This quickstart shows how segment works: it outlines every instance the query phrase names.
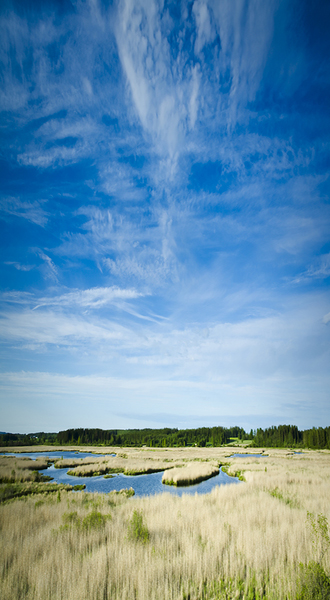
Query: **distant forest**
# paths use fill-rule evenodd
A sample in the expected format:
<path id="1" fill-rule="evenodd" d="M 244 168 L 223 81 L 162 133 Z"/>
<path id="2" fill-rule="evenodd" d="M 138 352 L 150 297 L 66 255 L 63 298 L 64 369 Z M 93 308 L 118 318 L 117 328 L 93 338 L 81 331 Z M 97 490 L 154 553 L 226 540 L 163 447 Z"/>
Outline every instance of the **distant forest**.
<path id="1" fill-rule="evenodd" d="M 183 447 L 187 446 L 216 447 L 240 441 L 250 440 L 250 447 L 284 447 L 322 449 L 330 449 L 330 427 L 323 428 L 319 427 L 301 431 L 294 425 L 281 425 L 265 429 L 252 430 L 248 434 L 243 428 L 237 427 L 225 428 L 220 426 L 211 428 L 205 427 L 194 429 L 185 429 L 179 430 L 175 428 L 151 429 L 110 430 L 94 429 L 70 429 L 56 433 L 17 434 L 7 433 L 0 434 L 0 446 L 42 445 L 81 445 L 139 447 L 143 446 L 152 447 Z"/>

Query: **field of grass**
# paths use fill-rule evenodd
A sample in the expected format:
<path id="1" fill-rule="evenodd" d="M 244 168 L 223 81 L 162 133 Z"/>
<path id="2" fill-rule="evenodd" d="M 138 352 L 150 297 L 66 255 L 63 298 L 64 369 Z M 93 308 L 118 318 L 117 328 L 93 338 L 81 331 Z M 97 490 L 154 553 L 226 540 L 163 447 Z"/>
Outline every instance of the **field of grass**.
<path id="1" fill-rule="evenodd" d="M 125 449 L 127 460 L 165 461 L 170 466 L 189 463 L 226 462 L 229 473 L 241 472 L 247 482 L 215 488 L 210 494 L 178 497 L 165 492 L 157 496 L 138 498 L 115 493 L 103 494 L 74 493 L 70 491 L 30 495 L 0 504 L 0 524 L 2 547 L 0 594 L 1 600 L 76 600 L 133 600 L 208 600 L 225 599 L 312 600 L 330 598 L 327 576 L 330 569 L 330 545 L 327 522 L 330 518 L 330 451 L 308 451 L 297 456 L 285 450 L 270 449 L 268 458 L 228 458 L 228 448 L 158 450 L 160 451 Z M 314 592 L 321 581 L 323 586 L 322 597 Z M 298 563 L 311 566 L 302 570 Z"/>

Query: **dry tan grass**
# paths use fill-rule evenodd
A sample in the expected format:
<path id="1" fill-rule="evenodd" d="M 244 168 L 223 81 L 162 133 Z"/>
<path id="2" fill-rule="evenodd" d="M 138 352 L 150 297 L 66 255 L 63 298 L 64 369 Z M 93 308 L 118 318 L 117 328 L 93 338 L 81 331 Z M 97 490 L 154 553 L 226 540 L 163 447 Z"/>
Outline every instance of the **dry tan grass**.
<path id="1" fill-rule="evenodd" d="M 185 486 L 197 483 L 219 474 L 219 468 L 216 464 L 201 462 L 196 463 L 189 463 L 182 468 L 173 467 L 168 470 L 163 474 L 162 481 L 165 484 L 180 486 Z"/>
<path id="2" fill-rule="evenodd" d="M 11 482 L 37 481 L 38 475 L 32 471 L 38 471 L 47 468 L 48 463 L 47 460 L 42 457 L 38 458 L 35 460 L 23 457 L 0 456 L 0 481 Z"/>
<path id="3" fill-rule="evenodd" d="M 124 500 L 109 495 L 61 493 L 61 500 L 41 498 L 43 504 L 36 506 L 37 497 L 0 506 L 0 523 L 2 546 L 2 571 L 0 575 L 0 595 L 3 600 L 79 600 L 121 599 L 162 600 L 182 599 L 189 590 L 191 600 L 200 599 L 203 582 L 215 582 L 222 578 L 233 585 L 233 592 L 226 595 L 206 593 L 205 598 L 244 598 L 254 575 L 257 589 L 263 588 L 269 600 L 284 600 L 294 589 L 297 564 L 313 559 L 312 538 L 306 522 L 307 511 L 324 514 L 330 521 L 330 452 L 309 452 L 292 458 L 282 451 L 271 450 L 269 458 L 230 459 L 232 471 L 244 470 L 247 483 L 216 488 L 210 494 L 176 497 L 166 493 L 157 496 Z M 64 529 L 63 514 L 75 511 L 81 520 L 94 509 L 111 517 L 100 529 L 84 530 L 71 525 Z M 127 540 L 128 523 L 135 509 L 142 510 L 150 535 L 149 542 L 144 545 Z M 220 449 L 210 449 L 202 458 L 213 459 Z M 330 556 L 325 556 L 325 569 L 330 570 Z M 238 590 L 238 580 L 243 581 L 241 595 Z"/>
<path id="4" fill-rule="evenodd" d="M 71 467 L 84 466 L 94 464 L 98 464 L 96 463 L 102 462 L 103 459 L 96 457 L 87 457 L 85 458 L 74 458 L 60 459 L 55 461 L 55 467 L 58 468 L 67 468 Z"/>
<path id="5" fill-rule="evenodd" d="M 144 461 L 143 458 L 136 459 L 132 458 L 126 458 L 115 457 L 117 458 L 108 459 L 100 458 L 87 462 L 87 464 L 80 464 L 68 472 L 71 475 L 84 477 L 88 476 L 92 476 L 96 473 L 103 474 L 114 472 L 121 472 L 127 475 L 134 475 L 158 472 L 168 469 L 173 465 L 161 460 L 153 460 L 146 458 Z M 178 464 L 183 464 L 182 462 L 178 462 Z"/>

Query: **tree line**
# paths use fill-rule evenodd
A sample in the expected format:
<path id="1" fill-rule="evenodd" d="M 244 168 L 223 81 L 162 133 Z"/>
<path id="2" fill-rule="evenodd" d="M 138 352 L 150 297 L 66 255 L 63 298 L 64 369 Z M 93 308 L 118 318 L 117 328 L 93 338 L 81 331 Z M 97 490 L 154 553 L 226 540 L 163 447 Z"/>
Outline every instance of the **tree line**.
<path id="1" fill-rule="evenodd" d="M 116 430 L 86 429 L 72 429 L 64 431 L 60 431 L 57 436 L 58 443 L 63 444 L 103 444 L 128 447 L 132 446 L 165 447 L 180 447 L 197 445 L 201 447 L 210 446 L 220 446 L 229 443 L 232 438 L 240 437 L 243 440 L 246 435 L 244 429 L 239 427 L 225 428 L 220 426 L 211 428 L 205 427 L 194 429 L 189 429 L 179 430 L 175 428 L 152 429 L 148 428 L 144 429 Z"/>
<path id="2" fill-rule="evenodd" d="M 219 426 L 190 429 L 165 428 L 161 429 L 138 429 L 120 430 L 116 429 L 106 430 L 95 428 L 79 428 L 64 430 L 57 433 L 49 433 L 41 432 L 34 434 L 22 434 L 0 433 L 0 446 L 63 445 L 101 445 L 135 447 L 145 446 L 150 447 L 183 447 L 187 446 L 212 447 L 217 447 L 237 441 L 251 440 L 251 447 L 290 447 L 297 448 L 330 449 L 330 427 L 313 428 L 301 431 L 295 425 L 281 425 L 263 429 L 251 430 L 249 434 L 242 428 L 237 426 L 229 428 Z"/>
<path id="3" fill-rule="evenodd" d="M 253 446 L 258 447 L 264 446 L 271 447 L 292 447 L 318 449 L 330 449 L 330 427 L 325 427 L 313 428 L 301 431 L 295 426 L 289 425 L 281 425 L 277 427 L 271 427 L 264 430 L 258 428 L 254 435 Z"/>

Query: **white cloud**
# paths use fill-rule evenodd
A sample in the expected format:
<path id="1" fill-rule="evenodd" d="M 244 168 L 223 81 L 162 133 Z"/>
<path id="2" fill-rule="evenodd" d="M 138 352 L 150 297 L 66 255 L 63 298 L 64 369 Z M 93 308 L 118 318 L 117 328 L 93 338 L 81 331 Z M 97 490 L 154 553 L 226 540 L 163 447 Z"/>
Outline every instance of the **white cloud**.
<path id="1" fill-rule="evenodd" d="M 180 24 L 180 31 L 174 33 L 172 24 L 164 15 L 162 2 L 132 2 L 128 0 L 120 4 L 116 32 L 116 39 L 123 68 L 126 75 L 136 113 L 145 132 L 150 136 L 157 153 L 176 162 L 180 153 L 185 153 L 193 138 L 189 135 L 189 131 L 195 128 L 199 111 L 203 121 L 213 129 L 215 123 L 229 126 L 230 131 L 247 108 L 247 104 L 255 98 L 262 76 L 272 38 L 274 12 L 277 5 L 276 1 L 265 4 L 255 0 L 246 5 L 242 0 L 234 3 L 230 1 L 214 2 L 196 0 L 192 7 L 197 30 L 190 34 L 195 46 L 197 63 L 192 65 L 188 54 L 181 42 L 187 33 L 184 18 Z M 202 55 L 203 47 L 215 41 L 217 32 L 220 38 L 221 49 L 213 54 L 213 71 Z M 169 31 L 176 36 L 177 51 L 174 56 L 168 42 Z M 219 77 L 228 74 L 229 88 L 219 88 Z M 198 145 L 201 132 L 195 131 L 195 140 Z"/>
<path id="2" fill-rule="evenodd" d="M 23 165 L 35 166 L 43 169 L 51 167 L 54 168 L 79 161 L 93 153 L 97 152 L 98 145 L 103 141 L 104 133 L 100 125 L 93 120 L 90 116 L 86 117 L 77 117 L 74 113 L 68 116 L 59 118 L 51 118 L 36 130 L 33 141 L 25 146 L 24 152 L 19 153 L 17 157 L 18 162 Z M 66 145 L 67 140 L 70 140 L 70 146 Z"/>
<path id="3" fill-rule="evenodd" d="M 0 200 L 0 211 L 3 213 L 23 218 L 42 227 L 45 227 L 47 223 L 49 215 L 42 207 L 47 201 L 47 200 L 24 201 L 16 197 L 2 197 Z"/>
<path id="4" fill-rule="evenodd" d="M 36 251 L 39 256 L 44 262 L 44 263 L 41 268 L 43 272 L 46 279 L 49 279 L 55 282 L 58 282 L 58 269 L 57 267 L 51 258 L 41 250 Z"/>
<path id="5" fill-rule="evenodd" d="M 207 3 L 202 0 L 195 0 L 193 7 L 193 12 L 195 16 L 197 28 L 197 38 L 195 44 L 195 53 L 198 54 L 203 48 L 207 44 L 214 40 L 215 36 L 215 32 L 214 27 L 212 27 L 209 10 Z"/>
<path id="6" fill-rule="evenodd" d="M 56 253 L 63 256 L 83 256 L 92 257 L 97 263 L 101 271 L 104 267 L 116 276 L 125 278 L 130 277 L 152 287 L 162 285 L 167 281 L 175 280 L 177 276 L 176 242 L 173 232 L 171 209 L 161 209 L 155 206 L 146 217 L 143 206 L 136 208 L 133 214 L 136 218 L 130 218 L 118 211 L 98 208 L 91 206 L 82 207 L 77 213 L 86 215 L 87 220 L 80 228 L 86 233 L 72 234 L 67 234 L 62 244 L 56 249 Z"/>
<path id="7" fill-rule="evenodd" d="M 109 149 L 108 129 L 100 122 L 104 112 L 116 110 L 116 105 L 122 108 L 122 98 L 118 97 L 120 86 L 117 79 L 115 87 L 111 77 L 99 79 L 100 68 L 107 64 L 111 72 L 114 52 L 114 38 L 111 29 L 113 7 L 99 9 L 97 2 L 79 3 L 73 13 L 58 17 L 55 10 L 47 14 L 37 15 L 33 9 L 20 18 L 13 9 L 1 16 L 1 34 L 0 57 L 3 67 L 2 83 L 0 93 L 0 107 L 11 112 L 8 121 L 9 126 L 23 128 L 21 142 L 17 147 L 19 164 L 44 168 L 61 166 L 72 163 L 92 154 L 104 154 L 104 148 Z M 36 126 L 34 140 L 24 134 L 25 124 Z M 74 147 L 66 147 L 65 137 L 78 137 Z"/>
<path id="8" fill-rule="evenodd" d="M 283 208 L 273 212 L 273 214 L 270 218 L 270 223 L 275 229 L 276 233 L 273 237 L 273 243 L 274 247 L 277 252 L 284 252 L 293 256 L 299 256 L 308 249 L 318 246 L 322 238 L 325 239 L 327 235 L 327 224 L 321 215 L 308 215 L 299 211 L 293 211 L 287 208 Z"/>
<path id="9" fill-rule="evenodd" d="M 56 373 L 23 371 L 2 373 L 0 377 L 0 400 L 2 404 L 2 427 L 8 431 L 57 431 L 72 427 L 130 428 L 173 426 L 190 427 L 200 426 L 201 422 L 207 425 L 226 425 L 241 424 L 249 428 L 259 426 L 261 418 L 263 427 L 286 421 L 295 423 L 301 428 L 308 428 L 311 424 L 323 426 L 327 413 L 328 397 L 321 385 L 306 377 L 301 388 L 290 378 L 280 381 L 266 379 L 243 386 L 234 382 L 227 384 L 183 380 L 177 381 L 156 377 L 136 378 L 97 375 L 71 376 Z"/>
<path id="10" fill-rule="evenodd" d="M 22 311 L 12 311 L 1 314 L 1 327 L 3 340 L 24 342 L 39 345 L 45 344 L 58 345 L 73 347 L 80 343 L 88 342 L 94 344 L 99 344 L 111 341 L 115 343 L 120 342 L 125 345 L 130 340 L 130 333 L 123 327 L 115 323 L 107 322 L 100 322 L 98 319 L 92 320 L 74 314 L 66 315 L 49 310 L 38 311 L 26 309 Z"/>
<path id="11" fill-rule="evenodd" d="M 197 64 L 193 69 L 192 73 L 191 94 L 189 102 L 190 129 L 193 129 L 195 125 L 198 113 L 199 99 L 200 74 L 200 72 Z"/>
<path id="12" fill-rule="evenodd" d="M 48 150 L 37 148 L 36 149 L 32 148 L 23 153 L 18 155 L 18 162 L 23 165 L 32 166 L 43 168 L 63 166 L 63 165 L 76 162 L 91 152 L 86 144 L 75 144 L 74 148 L 69 148 L 62 146 L 58 147 L 54 147 Z"/>
<path id="13" fill-rule="evenodd" d="M 324 279 L 330 277 L 330 253 L 319 256 L 315 263 L 315 264 L 299 275 L 293 279 L 293 283 L 299 283 L 309 281 L 307 280 Z"/>
<path id="14" fill-rule="evenodd" d="M 25 265 L 17 262 L 9 261 L 5 261 L 4 264 L 12 266 L 18 270 L 20 271 L 27 272 L 35 268 L 35 265 Z"/>
<path id="15" fill-rule="evenodd" d="M 116 354 L 116 373 L 125 373 L 129 363 L 131 375 L 143 376 L 164 376 L 164 368 L 168 377 L 180 380 L 216 381 L 228 384 L 233 381 L 242 386 L 249 381 L 272 377 L 279 381 L 287 377 L 303 378 L 306 373 L 321 377 L 328 373 L 329 350 L 327 346 L 327 330 L 322 326 L 325 302 L 323 298 L 311 297 L 297 305 L 295 298 L 287 299 L 287 312 L 269 314 L 247 317 L 236 320 L 211 322 L 205 314 L 203 324 L 195 325 L 183 321 L 180 312 L 165 320 L 152 316 L 151 312 L 141 310 L 138 295 L 134 290 L 104 290 L 92 289 L 82 293 L 65 294 L 36 305 L 32 296 L 13 295 L 3 298 L 19 305 L 25 303 L 39 309 L 33 310 L 27 307 L 3 311 L 1 318 L 2 339 L 8 343 L 44 344 L 72 349 L 80 347 L 94 358 L 93 368 L 107 361 L 109 356 Z M 115 305 L 118 299 L 123 302 L 133 299 L 138 303 L 133 307 L 119 304 L 120 308 L 139 319 L 118 320 L 112 310 L 101 316 L 84 310 Z M 228 304 L 243 302 L 240 298 L 230 298 Z M 185 309 L 190 309 L 190 298 Z M 49 348 L 47 352 L 58 352 Z"/>
<path id="16" fill-rule="evenodd" d="M 220 2 L 216 0 L 209 3 L 212 7 L 215 21 L 221 42 L 220 68 L 224 74 L 229 67 L 231 78 L 231 84 L 229 97 L 222 100 L 222 106 L 227 110 L 227 123 L 230 129 L 234 127 L 236 120 L 240 118 L 240 113 L 245 109 L 248 102 L 254 100 L 261 80 L 272 38 L 274 13 L 278 4 L 277 0 L 266 2 L 258 0 L 251 0 L 248 4 L 243 0 L 224 0 Z"/>
<path id="17" fill-rule="evenodd" d="M 79 4 L 74 15 L 67 15 L 60 23 L 52 16 L 44 17 L 40 28 L 37 22 L 27 22 L 12 13 L 4 21 L 5 93 L 8 98 L 15 88 L 19 89 L 22 102 L 19 117 L 21 124 L 35 119 L 35 109 L 26 99 L 38 101 L 38 115 L 48 119 L 36 132 L 37 142 L 24 143 L 18 158 L 21 164 L 43 168 L 56 167 L 76 162 L 91 154 L 99 158 L 98 168 L 104 173 L 104 190 L 109 194 L 130 199 L 141 199 L 142 191 L 135 186 L 127 168 L 125 173 L 115 147 L 141 144 L 141 139 L 131 140 L 133 133 L 129 129 L 124 101 L 124 87 L 114 59 L 114 33 L 122 66 L 130 90 L 134 108 L 145 133 L 145 153 L 158 155 L 157 168 L 153 159 L 148 172 L 155 181 L 167 184 L 178 176 L 177 164 L 180 156 L 194 147 L 198 152 L 206 131 L 224 127 L 228 123 L 234 125 L 236 113 L 246 108 L 247 102 L 253 99 L 259 84 L 272 35 L 272 22 L 276 1 L 265 4 L 254 0 L 245 9 L 242 0 L 233 3 L 226 0 L 220 3 L 196 0 L 193 6 L 193 23 L 184 21 L 185 5 L 181 6 L 182 13 L 178 31 L 161 1 L 134 1 L 126 0 L 107 10 L 96 3 Z M 17 78 L 8 59 L 13 48 L 18 65 L 24 65 L 32 47 L 32 70 L 23 78 Z M 213 54 L 212 65 L 203 60 L 203 47 L 215 40 L 216 32 L 220 35 L 221 47 Z M 110 130 L 101 124 L 101 116 L 107 112 L 121 118 L 121 131 Z M 219 89 L 219 76 L 229 72 L 230 89 Z M 98 76 L 103 63 L 116 73 L 115 78 Z M 76 143 L 70 148 L 64 144 L 65 137 L 77 137 Z M 197 55 L 192 65 L 190 51 L 194 44 Z M 186 49 L 183 40 L 189 37 L 191 48 Z M 54 56 L 48 50 L 54 44 Z M 207 139 L 203 149 L 210 147 Z M 101 160 L 106 155 L 110 160 Z"/>
<path id="18" fill-rule="evenodd" d="M 146 199 L 147 194 L 144 187 L 137 187 L 134 177 L 135 173 L 133 168 L 123 162 L 119 163 L 115 160 L 109 160 L 101 167 L 102 189 L 106 194 L 124 202 L 127 201 L 140 202 Z"/>
<path id="19" fill-rule="evenodd" d="M 146 133 L 151 136 L 151 140 L 158 154 L 175 162 L 183 144 L 188 127 L 193 127 L 196 121 L 199 88 L 196 68 L 190 65 L 184 52 L 180 51 L 176 59 L 171 56 L 171 50 L 162 18 L 162 4 L 158 2 L 132 2 L 127 0 L 120 5 L 116 34 L 117 43 L 121 60 L 131 92 L 135 110 Z"/>
<path id="20" fill-rule="evenodd" d="M 22 292 L 6 292 L 1 295 L 1 299 L 3 303 L 26 306 L 33 310 L 42 309 L 46 307 L 50 307 L 68 312 L 70 310 L 77 314 L 77 310 L 81 310 L 85 314 L 87 310 L 98 310 L 108 306 L 114 306 L 124 311 L 142 318 L 149 319 L 147 315 L 141 315 L 132 308 L 129 301 L 148 296 L 147 292 L 139 292 L 132 288 L 122 289 L 116 286 L 93 288 L 85 290 L 73 289 L 69 292 L 61 294 L 56 294 L 54 289 L 50 290 L 49 296 L 37 296 L 30 293 Z M 149 320 L 154 320 L 153 317 Z"/>
<path id="21" fill-rule="evenodd" d="M 38 304 L 36 308 L 43 306 L 75 307 L 97 309 L 105 306 L 120 300 L 130 300 L 138 298 L 144 295 L 133 289 L 121 289 L 115 286 L 111 287 L 93 288 L 85 290 L 73 290 L 68 293 L 57 296 L 48 297 L 42 297 L 38 299 Z"/>

